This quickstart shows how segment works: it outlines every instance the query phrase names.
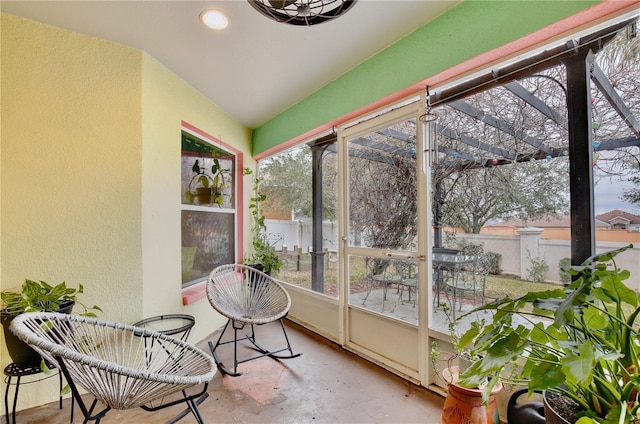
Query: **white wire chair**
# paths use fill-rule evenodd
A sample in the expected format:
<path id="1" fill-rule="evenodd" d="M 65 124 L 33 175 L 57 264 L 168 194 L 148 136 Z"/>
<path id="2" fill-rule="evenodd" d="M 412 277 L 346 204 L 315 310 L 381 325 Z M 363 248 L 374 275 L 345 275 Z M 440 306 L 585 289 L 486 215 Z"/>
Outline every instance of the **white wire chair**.
<path id="1" fill-rule="evenodd" d="M 282 285 L 268 275 L 249 266 L 238 264 L 230 264 L 217 267 L 210 274 L 207 286 L 207 295 L 210 303 L 217 312 L 229 318 L 215 345 L 210 341 L 209 346 L 217 365 L 222 372 L 231 376 L 239 376 L 238 369 L 239 364 L 266 356 L 274 358 L 283 359 L 298 357 L 301 353 L 294 354 L 282 320 L 288 313 L 291 303 L 290 297 Z M 254 326 L 269 323 L 279 320 L 287 346 L 277 350 L 270 350 L 257 343 Z M 234 358 L 233 370 L 226 367 L 217 354 L 218 347 L 233 342 Z M 238 342 L 248 340 L 257 348 L 260 354 L 242 360 L 238 360 Z M 230 323 L 234 333 L 233 340 L 222 341 Z M 238 332 L 244 328 L 246 324 L 251 326 L 251 333 L 239 337 Z M 277 355 L 284 351 L 289 351 L 289 355 Z"/>
<path id="2" fill-rule="evenodd" d="M 128 409 L 140 407 L 149 412 L 186 402 L 199 423 L 204 423 L 194 400 L 204 394 L 216 371 L 212 358 L 201 350 L 185 342 L 163 334 L 138 327 L 83 316 L 55 313 L 37 312 L 21 314 L 13 320 L 11 327 L 16 336 L 30 345 L 48 361 L 57 365 L 66 377 L 73 395 L 85 417 L 84 422 L 93 421 L 98 423 L 110 409 Z M 87 390 L 95 399 L 89 408 L 83 403 L 77 385 Z M 203 383 L 203 389 L 196 394 L 188 395 L 186 389 Z M 99 401 L 104 404 L 102 409 L 93 413 Z M 182 391 L 180 396 L 164 398 Z"/>

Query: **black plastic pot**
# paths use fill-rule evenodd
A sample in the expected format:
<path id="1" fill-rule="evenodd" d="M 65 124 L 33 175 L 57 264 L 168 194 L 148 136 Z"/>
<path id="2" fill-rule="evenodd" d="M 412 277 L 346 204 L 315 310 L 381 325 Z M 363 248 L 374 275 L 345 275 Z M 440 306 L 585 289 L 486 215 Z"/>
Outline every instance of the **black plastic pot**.
<path id="1" fill-rule="evenodd" d="M 3 311 L 0 311 L 0 318 L 3 327 L 7 349 L 12 360 L 17 366 L 22 368 L 39 367 L 41 363 L 41 356 L 27 344 L 19 339 L 9 328 L 11 323 L 16 316 L 8 314 Z M 63 305 L 55 312 L 67 313 L 67 314 L 71 312 L 76 302 L 69 302 Z"/>
<path id="2" fill-rule="evenodd" d="M 255 263 L 257 264 L 246 264 L 249 266 L 270 276 L 271 274 L 271 270 L 265 271 L 264 270 L 264 265 L 260 263 Z"/>
<path id="3" fill-rule="evenodd" d="M 565 418 L 557 411 L 553 407 L 549 401 L 549 396 L 556 395 L 552 392 L 546 391 L 542 391 L 541 401 L 537 400 L 530 400 L 524 403 L 517 402 L 521 396 L 526 394 L 528 390 L 525 387 L 514 392 L 510 397 L 507 408 L 507 421 L 509 424 L 513 423 L 522 424 L 570 424 L 570 421 Z"/>
<path id="4" fill-rule="evenodd" d="M 548 396 L 552 394 L 552 393 L 544 390 L 543 395 L 544 410 L 547 424 L 572 424 L 568 420 L 562 417 L 549 403 Z"/>
<path id="5" fill-rule="evenodd" d="M 521 424 L 545 424 L 545 414 L 543 402 L 536 400 L 531 400 L 521 403 L 519 401 L 522 396 L 527 394 L 528 390 L 527 388 L 523 388 L 515 391 L 510 397 L 507 408 L 507 422 L 510 424 L 514 423 Z"/>

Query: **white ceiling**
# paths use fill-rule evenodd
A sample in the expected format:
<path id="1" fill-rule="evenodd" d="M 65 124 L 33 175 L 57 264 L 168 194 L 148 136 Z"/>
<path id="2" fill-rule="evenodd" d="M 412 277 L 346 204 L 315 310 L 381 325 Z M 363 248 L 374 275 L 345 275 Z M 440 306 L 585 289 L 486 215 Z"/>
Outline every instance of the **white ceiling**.
<path id="1" fill-rule="evenodd" d="M 346 14 L 336 20 L 310 27 L 302 27 L 273 22 L 257 12 L 244 0 L 218 1 L 3 1 L 0 6 L 4 12 L 141 49 L 171 70 L 244 125 L 254 129 L 365 60 L 459 3 L 452 0 L 441 1 L 361 0 Z M 199 13 L 209 7 L 224 12 L 230 20 L 230 26 L 221 32 L 208 29 L 199 22 Z"/>

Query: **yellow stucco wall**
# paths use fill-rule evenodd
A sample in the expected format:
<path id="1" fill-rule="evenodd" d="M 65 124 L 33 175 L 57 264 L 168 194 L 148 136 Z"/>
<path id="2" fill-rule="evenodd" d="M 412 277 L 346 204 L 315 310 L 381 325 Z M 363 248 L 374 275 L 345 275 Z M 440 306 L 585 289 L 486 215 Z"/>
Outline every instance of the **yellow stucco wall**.
<path id="1" fill-rule="evenodd" d="M 180 123 L 184 120 L 243 151 L 248 156 L 251 133 L 142 51 L 9 15 L 3 14 L 1 24 L 1 102 L 0 203 L 2 236 L 0 242 L 0 289 L 18 288 L 25 278 L 85 285 L 84 303 L 100 305 L 104 310 L 103 318 L 130 323 L 159 313 L 189 313 L 195 315 L 197 324 L 190 341 L 197 341 L 220 326 L 222 322 L 204 299 L 185 307 L 180 297 Z M 21 387 L 18 410 L 53 401 L 57 398 L 57 377 L 44 382 Z M 1 367 L 10 363 L 3 337 L 0 343 Z"/>
<path id="2" fill-rule="evenodd" d="M 249 155 L 251 132 L 231 118 L 226 113 L 146 54 L 143 58 L 142 129 L 143 163 L 143 208 L 142 212 L 143 242 L 143 316 L 147 317 L 180 310 L 182 306 L 180 292 L 181 270 L 181 238 L 180 218 L 181 180 L 180 157 L 181 153 L 180 134 L 182 120 L 242 151 L 246 162 Z M 183 308 L 181 312 L 193 315 L 198 319 L 190 337 L 192 341 L 200 340 L 225 323 L 222 317 L 213 310 L 205 298 Z M 251 192 L 245 192 L 245 206 Z M 248 222 L 243 233 L 249 234 Z M 245 187 L 251 186 L 245 180 Z M 256 163 L 249 158 L 251 164 Z"/>

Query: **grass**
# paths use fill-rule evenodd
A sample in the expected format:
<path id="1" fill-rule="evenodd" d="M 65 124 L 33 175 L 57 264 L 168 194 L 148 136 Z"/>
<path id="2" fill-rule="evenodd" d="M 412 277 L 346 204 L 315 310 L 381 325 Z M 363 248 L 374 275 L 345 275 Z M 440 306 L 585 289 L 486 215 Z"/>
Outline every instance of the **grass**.
<path id="1" fill-rule="evenodd" d="M 515 276 L 509 275 L 489 275 L 486 282 L 485 293 L 486 297 L 493 299 L 501 298 L 508 296 L 513 298 L 521 296 L 530 291 L 539 291 L 556 289 L 562 286 L 558 283 L 538 283 L 521 279 Z"/>

